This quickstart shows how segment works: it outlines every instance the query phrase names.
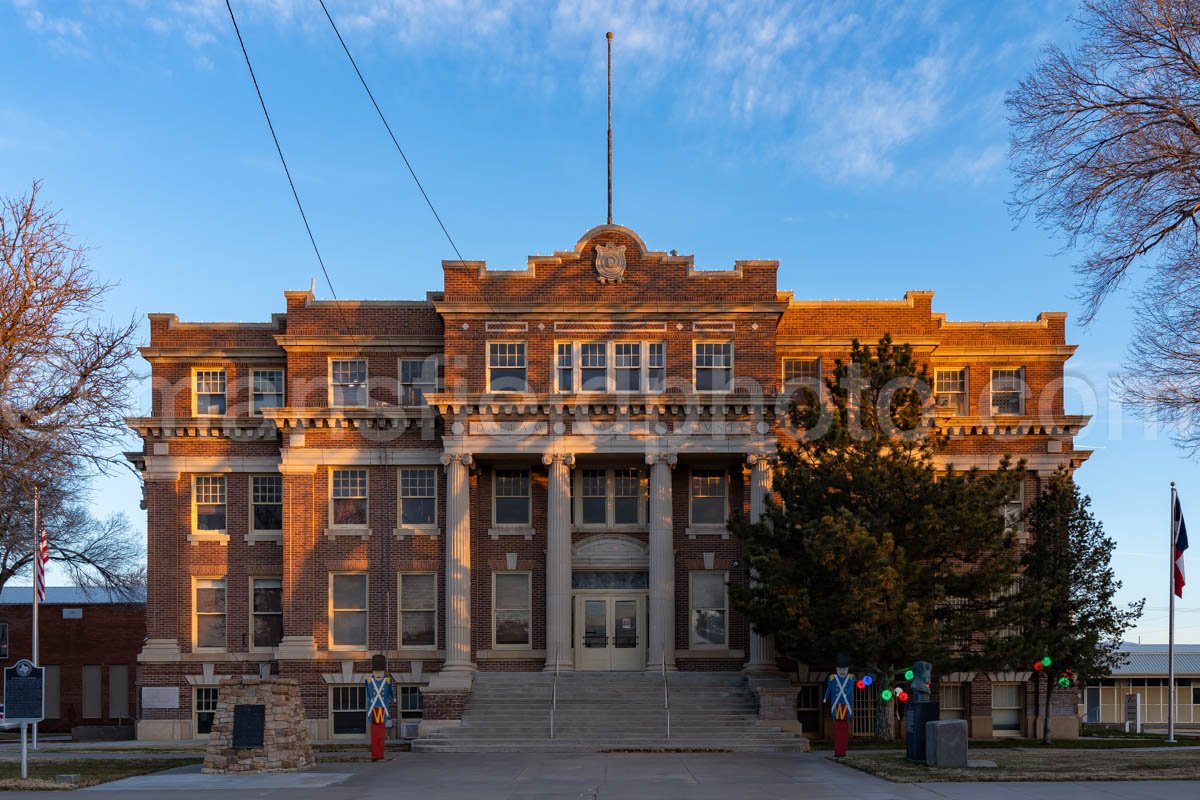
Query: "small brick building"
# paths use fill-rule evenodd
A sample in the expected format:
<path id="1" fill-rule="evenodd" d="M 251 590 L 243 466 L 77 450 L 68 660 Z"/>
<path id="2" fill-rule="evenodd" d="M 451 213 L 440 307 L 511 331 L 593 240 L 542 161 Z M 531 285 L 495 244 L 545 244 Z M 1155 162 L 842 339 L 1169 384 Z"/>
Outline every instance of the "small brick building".
<path id="1" fill-rule="evenodd" d="M 384 652 L 400 689 L 399 715 L 428 729 L 455 722 L 479 670 L 790 670 L 802 718 L 815 713 L 824 666 L 787 663 L 729 605 L 726 586 L 748 581 L 738 547 L 725 528 L 730 512 L 762 513 L 777 444 L 791 436 L 784 411 L 797 391 L 821 388 L 855 338 L 871 344 L 885 333 L 912 346 L 935 380 L 936 423 L 951 439 L 942 459 L 958 468 L 994 469 L 1005 455 L 1026 460 L 1029 477 L 1011 505 L 1018 510 L 1059 466 L 1075 469 L 1091 454 L 1073 445 L 1087 418 L 1064 413 L 1063 367 L 1075 349 L 1065 341 L 1065 313 L 1045 312 L 1026 322 L 958 322 L 933 309 L 933 292 L 914 291 L 895 301 L 802 300 L 776 286 L 777 261 L 747 260 L 721 271 L 696 269 L 691 256 L 652 250 L 629 228 L 604 224 L 589 231 L 570 249 L 530 258 L 524 270 L 496 270 L 479 261 L 443 261 L 444 287 L 420 300 L 322 301 L 308 291 L 285 291 L 286 308 L 266 322 L 185 323 L 172 314 L 150 314 L 153 399 L 148 415 L 128 420 L 144 447 L 129 456 L 146 478 L 149 592 L 141 737 L 192 738 L 209 730 L 220 679 L 236 674 L 275 674 L 300 681 L 313 739 L 363 735 L 363 681 L 373 653 Z M 937 675 L 945 715 L 968 718 L 975 737 L 1031 731 L 1036 712 L 1029 672 Z M 1073 727 L 1074 701 L 1064 697 L 1064 726 Z"/>
<path id="2" fill-rule="evenodd" d="M 45 719 L 38 730 L 63 733 L 78 725 L 131 725 L 138 715 L 137 657 L 145 642 L 146 610 L 144 594 L 124 595 L 105 590 L 74 587 L 47 587 L 45 601 L 39 608 L 39 662 L 46 670 Z M 0 591 L 0 666 L 6 667 L 32 656 L 31 586 L 9 586 Z"/>

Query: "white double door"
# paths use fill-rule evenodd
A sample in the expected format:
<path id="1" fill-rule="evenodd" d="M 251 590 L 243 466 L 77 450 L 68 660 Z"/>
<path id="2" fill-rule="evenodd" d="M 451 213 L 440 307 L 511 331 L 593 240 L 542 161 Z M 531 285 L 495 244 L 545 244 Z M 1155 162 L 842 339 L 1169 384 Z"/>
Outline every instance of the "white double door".
<path id="1" fill-rule="evenodd" d="M 640 671 L 646 667 L 646 596 L 627 593 L 597 594 L 576 594 L 575 599 L 575 664 L 577 670 L 594 671 Z"/>

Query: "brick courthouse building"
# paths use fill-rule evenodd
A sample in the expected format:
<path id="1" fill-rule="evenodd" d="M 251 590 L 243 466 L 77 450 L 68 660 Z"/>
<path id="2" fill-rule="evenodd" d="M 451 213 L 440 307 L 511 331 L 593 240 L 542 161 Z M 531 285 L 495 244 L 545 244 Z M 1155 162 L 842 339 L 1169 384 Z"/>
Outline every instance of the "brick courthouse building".
<path id="1" fill-rule="evenodd" d="M 150 415 L 129 420 L 145 447 L 130 456 L 143 472 L 148 520 L 149 594 L 140 737 L 156 739 L 204 735 L 221 676 L 267 672 L 301 680 L 310 730 L 317 739 L 361 732 L 361 683 L 373 653 L 384 651 L 400 688 L 400 717 L 435 728 L 460 715 L 474 676 L 482 671 L 646 670 L 791 672 L 805 729 L 814 724 L 821 667 L 782 661 L 729 605 L 725 585 L 748 580 L 725 524 L 730 512 L 761 513 L 789 395 L 828 377 L 855 337 L 870 343 L 886 332 L 914 347 L 936 378 L 937 420 L 952 436 L 945 458 L 959 468 L 994 468 L 1004 453 L 1027 460 L 1030 471 L 1019 504 L 1060 464 L 1075 468 L 1090 455 L 1072 444 L 1086 418 L 1064 414 L 1065 313 L 1044 313 L 1029 322 L 955 322 L 932 310 L 932 292 L 912 292 L 890 301 L 806 301 L 776 287 L 776 261 L 739 261 L 729 270 L 696 270 L 691 257 L 652 251 L 628 228 L 605 224 L 586 233 L 573 249 L 530 258 L 525 270 L 497 271 L 480 262 L 444 262 L 444 289 L 417 301 L 321 301 L 305 290 L 286 292 L 286 310 L 263 323 L 191 323 L 166 313 L 150 315 L 154 399 Z M 974 736 L 1029 731 L 1036 712 L 1028 672 L 940 675 L 943 715 L 969 718 Z M 1075 710 L 1071 699 L 1062 709 L 1069 730 Z"/>

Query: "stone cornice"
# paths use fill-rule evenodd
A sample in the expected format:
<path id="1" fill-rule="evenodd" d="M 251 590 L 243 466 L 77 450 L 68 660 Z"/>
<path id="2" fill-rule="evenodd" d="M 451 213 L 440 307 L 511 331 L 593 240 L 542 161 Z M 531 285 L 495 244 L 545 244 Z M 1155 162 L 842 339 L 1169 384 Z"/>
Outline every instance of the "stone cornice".
<path id="1" fill-rule="evenodd" d="M 365 429 L 400 429 L 433 427 L 438 415 L 433 408 L 425 406 L 382 406 L 369 408 L 276 408 L 264 410 L 264 416 L 284 430 L 318 428 Z"/>
<path id="2" fill-rule="evenodd" d="M 586 304 L 568 303 L 516 303 L 494 302 L 490 305 L 480 302 L 458 302 L 438 301 L 433 304 L 440 314 L 482 316 L 494 317 L 499 314 L 517 314 L 524 317 L 548 320 L 568 316 L 573 320 L 640 319 L 647 317 L 658 319 L 692 318 L 701 314 L 707 319 L 728 318 L 743 314 L 760 314 L 781 315 L 787 304 L 780 302 L 678 302 L 590 303 Z M 728 272 L 713 272 L 712 275 L 728 275 Z M 701 271 L 696 274 L 702 277 L 707 272 Z"/>
<path id="3" fill-rule="evenodd" d="M 1030 435 L 1075 436 L 1090 422 L 1091 415 L 1041 415 L 1037 416 L 991 417 L 960 417 L 936 418 L 934 424 L 940 430 L 953 436 L 996 435 Z"/>
<path id="4" fill-rule="evenodd" d="M 278 348 L 247 348 L 233 347 L 229 348 L 197 347 L 164 347 L 148 346 L 139 348 L 139 353 L 148 361 L 162 363 L 177 361 L 219 360 L 228 361 L 273 361 L 281 364 L 286 361 L 286 353 Z"/>
<path id="5" fill-rule="evenodd" d="M 426 400 L 443 414 L 564 415 L 580 416 L 599 415 L 706 413 L 719 414 L 751 414 L 775 409 L 777 401 L 775 395 L 750 398 L 744 395 L 731 394 L 717 395 L 685 395 L 674 393 L 667 395 L 602 395 L 588 396 L 533 393 L 506 395 L 465 395 L 446 393 L 426 394 Z"/>
<path id="6" fill-rule="evenodd" d="M 141 417 L 127 417 L 125 423 L 142 438 L 226 438 L 246 440 L 253 440 L 273 438 L 278 433 L 276 423 L 268 418 L 256 416 L 192 417 L 145 416 Z"/>

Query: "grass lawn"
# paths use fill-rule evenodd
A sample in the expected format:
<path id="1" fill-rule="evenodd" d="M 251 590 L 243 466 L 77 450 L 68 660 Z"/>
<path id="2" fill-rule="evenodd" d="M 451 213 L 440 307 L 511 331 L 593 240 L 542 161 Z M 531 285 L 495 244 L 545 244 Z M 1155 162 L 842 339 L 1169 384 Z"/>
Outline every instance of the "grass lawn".
<path id="1" fill-rule="evenodd" d="M 996 748 L 978 752 L 972 742 L 973 758 L 994 761 L 997 768 L 932 769 L 920 762 L 912 762 L 894 753 L 861 753 L 842 760 L 845 765 L 899 783 L 962 781 L 1076 781 L 1111 780 L 1200 780 L 1200 751 L 1193 750 L 1174 752 L 1125 752 L 1073 750 L 1065 751 Z"/>
<path id="2" fill-rule="evenodd" d="M 202 763 L 200 758 L 162 758 L 146 759 L 122 758 L 113 760 L 91 759 L 67 760 L 63 759 L 31 759 L 28 763 L 28 779 L 23 781 L 19 778 L 20 770 L 19 762 L 12 761 L 0 762 L 0 790 L 33 790 L 46 789 L 61 790 L 93 785 L 119 779 L 173 768 Z M 81 780 L 76 784 L 57 784 L 54 777 L 59 774 L 78 774 Z"/>

